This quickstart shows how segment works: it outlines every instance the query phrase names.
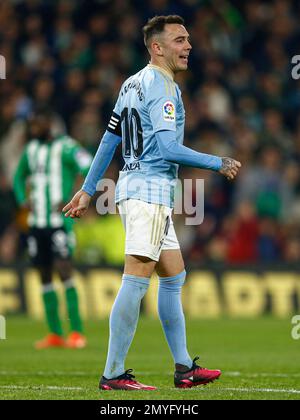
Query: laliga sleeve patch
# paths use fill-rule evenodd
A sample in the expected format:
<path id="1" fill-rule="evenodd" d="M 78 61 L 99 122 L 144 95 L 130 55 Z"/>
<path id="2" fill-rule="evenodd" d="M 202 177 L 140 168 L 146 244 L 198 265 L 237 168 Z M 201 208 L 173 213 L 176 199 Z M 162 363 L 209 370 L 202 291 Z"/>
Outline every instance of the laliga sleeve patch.
<path id="1" fill-rule="evenodd" d="M 175 120 L 175 105 L 170 101 L 168 101 L 163 104 L 163 119 L 166 121 L 170 122 L 174 122 Z"/>

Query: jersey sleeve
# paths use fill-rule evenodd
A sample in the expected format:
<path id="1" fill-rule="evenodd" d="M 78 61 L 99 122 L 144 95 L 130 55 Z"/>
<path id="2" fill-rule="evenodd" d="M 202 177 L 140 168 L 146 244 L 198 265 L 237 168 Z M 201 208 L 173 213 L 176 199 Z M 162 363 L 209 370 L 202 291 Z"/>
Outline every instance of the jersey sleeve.
<path id="1" fill-rule="evenodd" d="M 23 152 L 18 164 L 14 177 L 13 184 L 14 192 L 17 202 L 19 205 L 23 205 L 26 201 L 26 182 L 27 178 L 30 173 L 27 152 L 27 147 Z"/>
<path id="2" fill-rule="evenodd" d="M 107 127 L 107 131 L 111 133 L 120 137 L 122 137 L 121 124 L 121 108 L 120 104 L 121 98 L 121 93 L 120 93 L 117 101 L 114 108 L 109 122 Z"/>
<path id="3" fill-rule="evenodd" d="M 222 165 L 222 160 L 220 157 L 203 153 L 198 152 L 178 143 L 176 140 L 176 134 L 170 131 L 162 131 L 155 134 L 160 151 L 163 158 L 168 161 L 187 166 L 203 169 L 208 169 L 216 171 L 219 171 Z"/>
<path id="4" fill-rule="evenodd" d="M 112 159 L 116 149 L 118 145 L 121 141 L 120 137 L 107 131 L 106 131 L 102 138 L 102 139 L 87 176 L 81 189 L 87 192 L 92 197 L 96 191 L 97 184 L 102 177 L 106 171 Z"/>
<path id="5" fill-rule="evenodd" d="M 149 112 L 150 118 L 153 128 L 154 133 L 163 130 L 167 130 L 176 131 L 176 111 L 178 99 L 177 98 L 174 84 L 170 81 L 162 77 L 155 77 L 152 83 L 147 92 L 146 105 Z"/>

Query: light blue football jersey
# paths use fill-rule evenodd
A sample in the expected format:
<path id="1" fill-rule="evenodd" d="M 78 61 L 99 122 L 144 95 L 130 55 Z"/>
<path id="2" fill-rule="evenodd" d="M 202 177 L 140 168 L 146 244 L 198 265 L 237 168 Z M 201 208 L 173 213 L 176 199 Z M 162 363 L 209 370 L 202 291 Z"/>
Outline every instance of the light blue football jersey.
<path id="1" fill-rule="evenodd" d="M 174 207 L 174 191 L 176 186 L 178 174 L 178 164 L 165 161 L 162 157 L 155 137 L 155 133 L 162 130 L 171 130 L 176 132 L 176 139 L 178 143 L 183 144 L 184 132 L 185 113 L 180 90 L 178 86 L 167 72 L 156 66 L 149 64 L 143 69 L 129 78 L 123 84 L 108 127 L 113 133 L 117 125 L 121 127 L 122 139 L 122 152 L 125 164 L 119 175 L 116 191 L 116 203 L 124 199 L 133 198 L 151 203 L 162 204 L 170 207 Z"/>

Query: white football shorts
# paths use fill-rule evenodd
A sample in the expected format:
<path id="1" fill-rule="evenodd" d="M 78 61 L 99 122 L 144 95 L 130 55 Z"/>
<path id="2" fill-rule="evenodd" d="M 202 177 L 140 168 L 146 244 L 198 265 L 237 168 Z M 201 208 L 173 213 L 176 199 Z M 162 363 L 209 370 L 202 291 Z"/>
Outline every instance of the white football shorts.
<path id="1" fill-rule="evenodd" d="M 166 250 L 181 249 L 176 235 L 172 218 L 172 208 L 162 205 L 150 203 L 134 199 L 123 200 L 118 204 L 119 211 L 126 233 L 125 254 L 130 255 L 139 255 L 148 257 L 155 261 L 159 261 L 160 255 L 162 250 Z"/>

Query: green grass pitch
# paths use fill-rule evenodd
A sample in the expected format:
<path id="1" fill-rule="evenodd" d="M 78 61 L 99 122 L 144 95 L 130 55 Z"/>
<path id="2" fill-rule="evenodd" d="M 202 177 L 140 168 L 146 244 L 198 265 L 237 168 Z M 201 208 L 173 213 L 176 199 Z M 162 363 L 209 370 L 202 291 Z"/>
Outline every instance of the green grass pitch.
<path id="1" fill-rule="evenodd" d="M 281 320 L 270 318 L 264 318 L 253 320 L 187 320 L 188 340 L 191 357 L 200 355 L 200 364 L 206 367 L 222 369 L 223 373 L 219 381 L 204 387 L 198 387 L 186 390 L 174 389 L 173 384 L 173 363 L 158 320 L 141 318 L 136 335 L 128 356 L 126 367 L 133 368 L 138 380 L 158 387 L 158 391 L 98 391 L 98 380 L 105 362 L 108 334 L 108 321 L 87 321 L 86 332 L 89 342 L 88 348 L 81 350 L 70 350 L 58 349 L 39 351 L 33 349 L 34 341 L 42 337 L 46 331 L 44 323 L 33 321 L 23 317 L 7 317 L 7 340 L 0 340 L 0 399 L 60 399 L 127 400 L 131 399 L 172 400 L 241 399 L 300 399 L 300 379 L 299 362 L 300 340 L 293 340 L 291 336 L 291 319 Z"/>

